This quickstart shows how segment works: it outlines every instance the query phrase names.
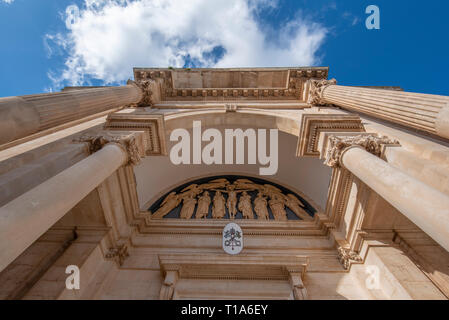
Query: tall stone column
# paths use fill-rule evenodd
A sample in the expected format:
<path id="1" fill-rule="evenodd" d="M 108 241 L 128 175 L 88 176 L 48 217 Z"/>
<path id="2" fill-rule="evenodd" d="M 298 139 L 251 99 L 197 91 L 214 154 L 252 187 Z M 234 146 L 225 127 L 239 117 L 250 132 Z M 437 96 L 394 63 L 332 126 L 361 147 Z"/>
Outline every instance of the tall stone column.
<path id="1" fill-rule="evenodd" d="M 4 144 L 11 141 L 48 129 L 98 113 L 120 107 L 126 105 L 148 100 L 150 94 L 148 86 L 138 85 L 131 81 L 127 86 L 95 88 L 76 89 L 55 93 L 0 98 L 0 144 Z"/>
<path id="2" fill-rule="evenodd" d="M 396 143 L 387 138 L 374 135 L 344 137 L 330 136 L 326 154 L 326 164 L 332 167 L 342 166 L 351 172 L 425 232 L 449 252 L 449 197 L 443 193 L 410 176 L 379 158 L 382 145 Z"/>
<path id="3" fill-rule="evenodd" d="M 79 202 L 121 166 L 128 163 L 135 164 L 141 159 L 137 148 L 135 136 L 131 134 L 126 136 L 114 135 L 104 135 L 93 137 L 84 137 L 83 141 L 89 142 L 90 149 L 93 154 L 18 197 L 0 208 L 0 272 Z"/>
<path id="4" fill-rule="evenodd" d="M 310 84 L 309 103 L 316 105 L 333 104 L 341 107 L 345 109 L 366 114 L 378 118 L 386 120 L 412 128 L 424 131 L 449 139 L 449 97 L 443 96 L 378 89 L 344 86 L 337 85 L 335 80 L 311 80 Z"/>

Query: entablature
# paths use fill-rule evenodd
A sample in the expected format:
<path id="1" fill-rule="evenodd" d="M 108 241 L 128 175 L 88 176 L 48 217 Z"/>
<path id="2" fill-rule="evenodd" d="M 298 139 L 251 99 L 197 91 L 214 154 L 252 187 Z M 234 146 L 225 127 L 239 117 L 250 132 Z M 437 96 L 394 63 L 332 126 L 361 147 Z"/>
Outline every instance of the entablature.
<path id="1" fill-rule="evenodd" d="M 208 101 L 257 100 L 297 100 L 306 101 L 305 95 L 307 95 L 306 82 L 311 79 L 319 80 L 328 78 L 328 67 L 302 67 L 300 68 L 256 68 L 220 69 L 198 68 L 193 69 L 187 68 L 134 68 L 134 78 L 137 83 L 154 82 L 160 86 L 160 97 L 161 101 L 193 100 Z"/>

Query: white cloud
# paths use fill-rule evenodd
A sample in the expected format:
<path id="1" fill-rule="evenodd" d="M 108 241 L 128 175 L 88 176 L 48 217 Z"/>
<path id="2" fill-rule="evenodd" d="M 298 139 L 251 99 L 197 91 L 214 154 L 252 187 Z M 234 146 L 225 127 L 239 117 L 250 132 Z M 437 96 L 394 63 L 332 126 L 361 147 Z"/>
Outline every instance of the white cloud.
<path id="1" fill-rule="evenodd" d="M 13 0 L 1 0 L 2 2 L 10 4 L 15 1 Z"/>
<path id="2" fill-rule="evenodd" d="M 89 83 L 89 79 L 99 79 L 107 83 L 117 83 L 132 77 L 132 67 L 183 67 L 187 60 L 195 61 L 196 66 L 209 67 L 301 66 L 313 65 L 319 62 L 317 52 L 324 40 L 327 30 L 321 25 L 302 18 L 299 13 L 295 20 L 285 22 L 280 30 L 271 30 L 267 25 L 257 21 L 256 14 L 263 8 L 269 9 L 276 6 L 276 1 L 270 0 L 86 0 L 82 8 L 72 4 L 66 8 L 65 17 L 67 32 L 63 34 L 46 35 L 47 50 L 50 55 L 57 49 L 67 53 L 63 70 L 50 72 L 49 76 L 56 87 L 66 84 L 79 85 Z M 223 54 L 218 59 L 209 53 L 216 47 L 220 47 Z"/>

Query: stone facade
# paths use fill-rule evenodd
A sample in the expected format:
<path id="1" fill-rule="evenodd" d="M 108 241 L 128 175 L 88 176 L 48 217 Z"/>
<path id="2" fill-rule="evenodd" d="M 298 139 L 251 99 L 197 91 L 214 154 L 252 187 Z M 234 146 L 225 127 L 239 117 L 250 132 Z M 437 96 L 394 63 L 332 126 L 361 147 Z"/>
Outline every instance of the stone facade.
<path id="1" fill-rule="evenodd" d="M 0 299 L 368 299 L 449 299 L 449 165 L 448 114 L 449 98 L 370 87 L 346 87 L 327 79 L 328 68 L 194 69 L 135 68 L 133 81 L 122 87 L 94 88 L 66 88 L 62 93 L 0 99 L 0 191 Z M 174 144 L 169 138 L 173 130 L 181 128 L 193 134 L 193 121 L 200 121 L 203 127 L 223 132 L 227 129 L 277 129 L 279 133 L 279 169 L 275 175 L 261 178 L 253 164 L 226 164 L 178 166 L 170 162 L 169 153 Z M 243 249 L 239 255 L 227 255 L 222 249 L 223 229 L 231 220 L 239 225 L 243 233 Z M 80 288 L 67 287 L 67 266 L 77 266 L 80 278 Z"/>

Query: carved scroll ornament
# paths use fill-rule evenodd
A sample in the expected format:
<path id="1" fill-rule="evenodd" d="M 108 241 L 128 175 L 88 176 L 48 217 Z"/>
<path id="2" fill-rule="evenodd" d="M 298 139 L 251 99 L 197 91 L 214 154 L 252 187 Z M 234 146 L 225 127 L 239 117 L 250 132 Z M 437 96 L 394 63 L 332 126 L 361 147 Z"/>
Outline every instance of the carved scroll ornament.
<path id="1" fill-rule="evenodd" d="M 339 247 L 337 251 L 338 253 L 337 257 L 339 261 L 342 265 L 345 270 L 349 270 L 351 263 L 357 262 L 361 262 L 362 260 L 358 253 L 342 247 Z"/>
<path id="2" fill-rule="evenodd" d="M 135 137 L 131 134 L 127 135 L 113 135 L 106 132 L 96 135 L 92 135 L 86 134 L 75 140 L 75 142 L 83 142 L 88 144 L 89 151 L 91 154 L 96 152 L 103 148 L 107 143 L 113 143 L 118 145 L 127 153 L 128 157 L 128 165 L 136 165 L 140 163 L 141 158 Z"/>
<path id="3" fill-rule="evenodd" d="M 337 83 L 336 79 L 332 79 L 330 80 L 310 80 L 310 85 L 308 103 L 312 104 L 313 105 L 326 105 L 326 103 L 323 97 L 323 93 L 324 89 L 331 85 L 336 85 Z"/>
<path id="4" fill-rule="evenodd" d="M 138 81 L 128 80 L 128 84 L 132 84 L 136 86 L 140 89 L 142 93 L 142 97 L 140 101 L 135 104 L 131 106 L 138 107 L 148 107 L 153 105 L 153 91 L 152 86 L 155 82 L 156 81 L 150 79 L 148 80 L 140 80 Z"/>
<path id="5" fill-rule="evenodd" d="M 341 165 L 341 158 L 344 151 L 348 148 L 353 146 L 357 146 L 361 147 L 370 153 L 376 156 L 380 156 L 382 149 L 382 145 L 397 145 L 400 143 L 396 140 L 392 140 L 385 136 L 381 137 L 374 135 L 363 135 L 344 137 L 330 136 L 328 139 L 328 146 L 325 158 L 324 164 L 331 167 L 337 167 Z"/>

